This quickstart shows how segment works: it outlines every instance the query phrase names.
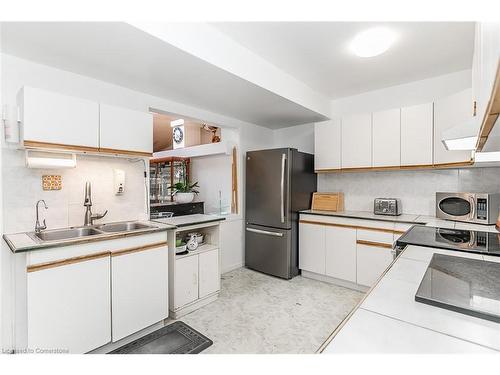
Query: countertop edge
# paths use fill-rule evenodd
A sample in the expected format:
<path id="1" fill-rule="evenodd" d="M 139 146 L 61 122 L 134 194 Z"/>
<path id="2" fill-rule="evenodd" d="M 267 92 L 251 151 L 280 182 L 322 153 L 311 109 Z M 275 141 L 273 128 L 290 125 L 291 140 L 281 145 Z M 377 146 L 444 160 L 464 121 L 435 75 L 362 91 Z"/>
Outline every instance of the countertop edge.
<path id="1" fill-rule="evenodd" d="M 391 222 L 409 224 L 425 224 L 429 221 L 422 220 L 418 220 L 419 217 L 425 215 L 413 215 L 416 216 L 415 220 L 397 220 L 398 216 L 382 215 L 378 215 L 375 217 L 368 217 L 351 213 L 346 214 L 345 211 L 337 212 L 333 211 L 329 212 L 323 211 L 316 211 L 308 209 L 299 211 L 299 214 L 305 214 L 321 216 L 328 216 L 349 218 L 367 220 L 375 220 Z M 372 212 L 366 211 L 364 212 L 368 214 Z"/>
<path id="2" fill-rule="evenodd" d="M 135 231 L 126 233 L 122 232 L 119 232 L 111 234 L 92 236 L 78 239 L 68 240 L 59 242 L 38 243 L 34 243 L 33 246 L 19 247 L 19 248 L 14 245 L 10 239 L 9 236 L 20 234 L 24 234 L 28 236 L 28 232 L 24 232 L 5 234 L 2 237 L 9 247 L 12 253 L 16 254 L 42 250 L 50 248 L 67 247 L 67 246 L 78 245 L 88 243 L 106 241 L 126 237 L 130 237 L 160 232 L 175 229 L 174 226 L 167 224 L 154 222 L 157 224 L 161 224 L 162 226 L 149 230 Z"/>

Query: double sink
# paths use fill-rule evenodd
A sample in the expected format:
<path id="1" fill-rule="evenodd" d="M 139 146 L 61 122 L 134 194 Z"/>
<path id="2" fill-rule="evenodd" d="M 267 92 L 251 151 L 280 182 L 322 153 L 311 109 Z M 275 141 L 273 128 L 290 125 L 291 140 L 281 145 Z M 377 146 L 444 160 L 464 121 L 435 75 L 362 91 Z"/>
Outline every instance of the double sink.
<path id="1" fill-rule="evenodd" d="M 153 230 L 157 228 L 156 226 L 134 221 L 124 222 L 104 224 L 88 227 L 75 227 L 64 229 L 59 229 L 43 231 L 39 233 L 33 232 L 29 233 L 30 237 L 37 241 L 42 242 L 61 241 L 78 239 L 100 235 L 108 235 L 129 232 Z"/>

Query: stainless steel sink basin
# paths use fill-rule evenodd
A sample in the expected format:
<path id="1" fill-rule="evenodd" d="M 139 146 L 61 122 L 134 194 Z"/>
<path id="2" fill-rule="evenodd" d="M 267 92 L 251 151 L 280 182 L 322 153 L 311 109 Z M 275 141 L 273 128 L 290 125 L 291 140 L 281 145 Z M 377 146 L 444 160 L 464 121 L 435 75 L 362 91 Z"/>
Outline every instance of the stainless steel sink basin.
<path id="1" fill-rule="evenodd" d="M 44 231 L 40 233 L 33 233 L 34 236 L 43 241 L 58 241 L 62 240 L 78 238 L 92 236 L 102 234 L 102 232 L 93 228 L 72 228 L 68 229 L 64 229 Z"/>
<path id="2" fill-rule="evenodd" d="M 104 224 L 97 227 L 100 231 L 107 232 L 107 233 L 114 232 L 120 232 L 133 231 L 153 228 L 152 226 L 148 225 L 138 222 L 124 222 L 120 223 L 116 223 Z"/>

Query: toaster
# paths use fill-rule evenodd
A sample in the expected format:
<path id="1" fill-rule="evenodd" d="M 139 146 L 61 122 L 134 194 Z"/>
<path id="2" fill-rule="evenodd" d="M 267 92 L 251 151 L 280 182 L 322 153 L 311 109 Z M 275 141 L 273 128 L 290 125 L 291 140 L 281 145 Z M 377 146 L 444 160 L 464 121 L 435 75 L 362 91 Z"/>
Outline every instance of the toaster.
<path id="1" fill-rule="evenodd" d="M 392 198 L 375 198 L 374 203 L 374 214 L 379 215 L 386 215 L 397 216 L 402 214 L 402 207 L 400 199 Z"/>

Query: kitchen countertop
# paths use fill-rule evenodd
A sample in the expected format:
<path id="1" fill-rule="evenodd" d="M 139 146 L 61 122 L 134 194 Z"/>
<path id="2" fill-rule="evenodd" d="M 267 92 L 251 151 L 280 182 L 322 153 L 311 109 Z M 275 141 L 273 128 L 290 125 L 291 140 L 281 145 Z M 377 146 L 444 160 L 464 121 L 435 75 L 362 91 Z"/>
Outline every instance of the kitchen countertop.
<path id="1" fill-rule="evenodd" d="M 419 224 L 436 227 L 455 229 L 471 230 L 493 232 L 499 232 L 494 225 L 487 225 L 453 221 L 441 219 L 434 216 L 410 214 L 404 214 L 397 216 L 376 215 L 370 211 L 344 211 L 336 212 L 330 211 L 312 210 L 310 209 L 301 211 L 298 213 L 313 215 L 351 218 L 360 219 L 384 221 L 407 224 Z"/>
<path id="2" fill-rule="evenodd" d="M 13 253 L 17 253 L 31 251 L 40 250 L 50 248 L 68 246 L 78 244 L 109 240 L 124 237 L 142 235 L 172 229 L 172 226 L 164 223 L 148 221 L 136 221 L 145 224 L 154 226 L 146 229 L 124 232 L 106 233 L 83 237 L 69 239 L 41 242 L 35 240 L 27 234 L 33 232 L 25 232 L 10 234 L 4 234 L 3 237 L 6 242 Z M 59 228 L 62 229 L 71 229 L 69 228 Z"/>
<path id="3" fill-rule="evenodd" d="M 500 352 L 500 323 L 482 319 L 415 301 L 415 295 L 434 253 L 467 258 L 500 262 L 500 258 L 418 246 L 408 246 L 368 293 L 364 299 L 337 330 L 331 342 L 323 348 L 323 353 L 415 353 Z M 497 284 L 494 288 L 500 288 Z"/>
<path id="4" fill-rule="evenodd" d="M 194 225 L 215 222 L 222 221 L 226 219 L 222 216 L 210 214 L 193 214 L 191 215 L 187 215 L 168 218 L 157 219 L 153 219 L 154 223 L 155 222 L 166 224 L 171 226 L 170 230 L 171 229 L 179 228 Z"/>

